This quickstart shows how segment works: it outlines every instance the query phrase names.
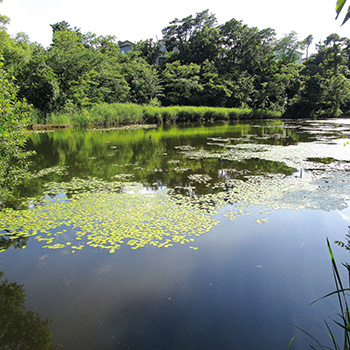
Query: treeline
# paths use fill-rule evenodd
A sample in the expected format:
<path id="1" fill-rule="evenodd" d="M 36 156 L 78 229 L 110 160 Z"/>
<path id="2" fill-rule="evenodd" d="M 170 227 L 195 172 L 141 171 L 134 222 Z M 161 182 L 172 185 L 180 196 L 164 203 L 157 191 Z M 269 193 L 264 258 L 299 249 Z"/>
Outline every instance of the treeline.
<path id="1" fill-rule="evenodd" d="M 12 39 L 3 26 L 0 32 L 0 54 L 3 58 L 3 69 L 15 78 L 19 98 L 24 98 L 35 108 L 36 122 L 46 122 L 50 115 L 60 112 L 87 111 L 100 104 L 133 103 L 141 105 L 164 106 L 204 106 L 234 108 L 267 109 L 292 117 L 337 116 L 348 113 L 350 109 L 350 41 L 335 34 L 330 35 L 324 42 L 317 45 L 317 52 L 309 57 L 304 64 L 298 64 L 297 50 L 308 49 L 312 42 L 312 35 L 300 42 L 294 32 L 277 39 L 275 31 L 271 28 L 260 30 L 233 19 L 223 24 L 218 24 L 215 16 L 207 10 L 180 20 L 176 19 L 163 29 L 163 40 L 156 42 L 152 40 L 141 41 L 127 54 L 120 52 L 118 43 L 114 36 L 97 36 L 91 33 L 82 33 L 80 29 L 71 27 L 66 21 L 51 25 L 53 34 L 51 45 L 46 49 L 39 44 L 30 42 L 28 37 L 22 32 Z"/>

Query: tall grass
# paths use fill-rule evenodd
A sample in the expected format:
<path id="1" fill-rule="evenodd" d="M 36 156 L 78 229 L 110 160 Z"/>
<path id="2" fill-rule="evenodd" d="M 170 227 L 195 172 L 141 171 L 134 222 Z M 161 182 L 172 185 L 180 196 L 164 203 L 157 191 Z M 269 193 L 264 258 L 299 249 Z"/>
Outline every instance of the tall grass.
<path id="1" fill-rule="evenodd" d="M 133 104 L 124 103 L 112 104 L 103 103 L 94 106 L 90 109 L 89 113 L 91 117 L 91 123 L 94 125 L 112 126 L 128 124 L 135 124 L 144 123 L 143 114 L 143 107 L 139 105 Z"/>
<path id="2" fill-rule="evenodd" d="M 338 315 L 340 320 L 332 320 L 336 325 L 342 328 L 343 332 L 343 350 L 349 350 L 350 346 L 350 315 L 348 301 L 346 292 L 349 292 L 350 288 L 344 288 L 344 287 L 332 250 L 331 246 L 327 237 L 327 243 L 330 256 L 332 264 L 332 270 L 336 288 L 334 292 L 330 293 L 319 299 L 320 300 L 331 296 L 336 294 L 338 301 L 339 311 Z M 334 347 L 337 350 L 341 349 L 340 344 L 339 346 L 328 323 L 325 321 L 328 331 Z M 347 269 L 349 275 L 350 271 L 350 266 L 347 264 L 343 264 Z"/>
<path id="3" fill-rule="evenodd" d="M 243 109 L 233 108 L 205 107 L 179 106 L 162 107 L 151 105 L 140 105 L 128 103 L 116 103 L 112 104 L 103 103 L 92 106 L 88 109 L 79 109 L 70 105 L 61 111 L 57 112 L 53 112 L 46 116 L 45 121 L 48 124 L 60 124 L 83 127 L 92 126 L 99 126 L 104 127 L 131 124 L 162 124 L 185 123 L 198 123 L 228 121 L 245 119 L 268 118 L 277 118 L 281 117 L 281 113 L 264 110 Z M 38 114 L 33 113 L 32 123 L 43 121 L 43 116 Z"/>
<path id="4" fill-rule="evenodd" d="M 329 240 L 327 239 L 327 244 L 330 257 L 332 265 L 332 269 L 336 290 L 318 299 L 311 303 L 311 305 L 321 300 L 336 295 L 338 301 L 339 313 L 337 314 L 338 318 L 332 320 L 337 327 L 340 327 L 343 333 L 343 338 L 342 343 L 343 344 L 339 345 L 339 340 L 335 336 L 330 325 L 327 321 L 324 321 L 328 332 L 328 335 L 332 343 L 332 347 L 326 346 L 321 345 L 319 341 L 310 334 L 304 330 L 298 327 L 296 327 L 312 339 L 316 344 L 316 346 L 310 345 L 310 349 L 322 348 L 320 349 L 341 350 L 350 350 L 350 311 L 348 302 L 347 297 L 349 297 L 349 294 L 347 294 L 350 290 L 349 288 L 345 288 L 340 275 Z M 346 268 L 348 272 L 349 278 L 349 284 L 350 282 L 350 264 L 343 264 Z M 293 340 L 293 338 L 288 346 L 288 348 Z"/>

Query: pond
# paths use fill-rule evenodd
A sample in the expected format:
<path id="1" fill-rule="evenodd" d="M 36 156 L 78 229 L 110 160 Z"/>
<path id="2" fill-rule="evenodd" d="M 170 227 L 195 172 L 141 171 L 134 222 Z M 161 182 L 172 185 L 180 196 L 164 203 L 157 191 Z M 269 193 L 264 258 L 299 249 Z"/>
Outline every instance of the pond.
<path id="1" fill-rule="evenodd" d="M 333 242 L 337 240 L 345 242 L 350 222 L 350 143 L 350 120 L 264 121 L 205 126 L 78 131 L 68 130 L 31 134 L 27 148 L 37 151 L 31 165 L 31 175 L 17 191 L 17 201 L 0 213 L 0 298 L 1 302 L 0 345 L 20 343 L 28 330 L 41 334 L 40 344 L 48 344 L 47 329 L 52 330 L 55 349 L 225 349 L 285 349 L 294 336 L 290 349 L 305 349 L 314 342 L 296 327 L 302 328 L 325 345 L 330 345 L 323 319 L 331 323 L 338 311 L 336 297 L 309 304 L 335 289 L 326 241 L 327 236 L 331 242 L 337 262 L 347 278 L 341 263 L 349 261 L 348 251 Z M 334 334 L 342 341 L 340 330 L 334 327 Z M 30 345 L 32 349 L 44 349 L 39 343 Z"/>

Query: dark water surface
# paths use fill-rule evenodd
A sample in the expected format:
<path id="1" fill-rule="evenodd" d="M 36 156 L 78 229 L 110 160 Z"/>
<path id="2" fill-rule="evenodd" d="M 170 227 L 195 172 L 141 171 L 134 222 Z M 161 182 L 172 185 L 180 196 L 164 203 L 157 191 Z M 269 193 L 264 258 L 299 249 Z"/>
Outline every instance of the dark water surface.
<path id="1" fill-rule="evenodd" d="M 285 349 L 293 336 L 292 349 L 305 349 L 314 342 L 290 324 L 297 325 L 313 335 L 323 344 L 330 346 L 323 320 L 331 321 L 339 311 L 334 297 L 309 305 L 314 300 L 334 290 L 331 266 L 325 239 L 330 238 L 338 264 L 350 261 L 349 252 L 333 243 L 337 239 L 345 242 L 350 220 L 350 145 L 344 145 L 350 138 L 350 120 L 325 121 L 277 121 L 202 127 L 163 128 L 142 130 L 78 131 L 71 130 L 33 134 L 27 146 L 38 153 L 32 160 L 33 177 L 18 190 L 19 210 L 8 210 L 0 215 L 0 270 L 4 275 L 0 289 L 3 315 L 0 327 L 13 329 L 20 339 L 26 328 L 39 327 L 38 322 L 10 323 L 16 299 L 6 299 L 4 278 L 21 286 L 26 296 L 25 308 L 36 313 L 42 321 L 49 318 L 55 347 L 69 349 Z M 341 333 L 334 327 L 341 343 Z M 7 341 L 0 338 L 3 348 Z"/>

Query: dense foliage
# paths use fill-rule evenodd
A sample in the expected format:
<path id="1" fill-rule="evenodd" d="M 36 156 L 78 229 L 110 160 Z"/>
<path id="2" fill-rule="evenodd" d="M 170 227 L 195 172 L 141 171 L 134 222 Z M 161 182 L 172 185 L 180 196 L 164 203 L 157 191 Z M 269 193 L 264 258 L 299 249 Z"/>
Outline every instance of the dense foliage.
<path id="1" fill-rule="evenodd" d="M 15 77 L 19 98 L 25 98 L 34 108 L 36 112 L 32 122 L 46 122 L 50 120 L 50 115 L 64 111 L 68 113 L 90 111 L 93 106 L 106 103 L 131 103 L 169 106 L 173 105 L 265 109 L 299 117 L 338 116 L 348 112 L 350 107 L 350 50 L 349 39 L 333 34 L 317 45 L 317 52 L 309 56 L 308 52 L 312 41 L 312 34 L 302 41 L 298 40 L 296 33 L 292 32 L 278 39 L 274 30 L 250 27 L 235 19 L 230 20 L 223 24 L 218 24 L 215 16 L 207 10 L 181 19 L 176 19 L 163 29 L 163 40 L 156 42 L 148 40 L 138 42 L 130 53 L 121 53 L 115 36 L 98 36 L 92 33 L 82 33 L 80 29 L 71 27 L 66 21 L 51 25 L 53 33 L 51 44 L 47 49 L 36 43 L 31 43 L 26 35 L 21 33 L 14 38 L 9 36 L 4 25 L 0 29 L 0 53 L 4 58 L 4 69 Z M 298 61 L 297 51 L 305 49 L 307 58 L 302 65 Z"/>
<path id="2" fill-rule="evenodd" d="M 23 150 L 26 139 L 24 126 L 29 109 L 27 104 L 23 101 L 18 100 L 16 95 L 17 89 L 13 82 L 14 78 L 2 69 L 2 63 L 0 60 L 0 207 L 3 200 L 8 197 L 11 189 L 25 176 L 27 164 L 27 158 L 30 153 Z"/>

